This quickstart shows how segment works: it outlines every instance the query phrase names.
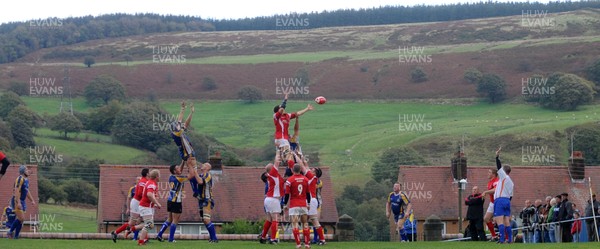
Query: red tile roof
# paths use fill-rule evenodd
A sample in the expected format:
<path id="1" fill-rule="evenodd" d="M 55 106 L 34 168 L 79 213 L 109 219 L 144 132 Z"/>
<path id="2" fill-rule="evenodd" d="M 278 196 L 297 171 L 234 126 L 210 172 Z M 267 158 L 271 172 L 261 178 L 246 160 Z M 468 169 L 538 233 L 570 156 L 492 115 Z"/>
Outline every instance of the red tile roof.
<path id="1" fill-rule="evenodd" d="M 12 197 L 14 184 L 16 179 L 19 175 L 19 170 L 18 172 L 19 165 L 15 164 L 11 164 L 0 182 L 0 211 L 4 211 L 4 207 L 8 206 L 9 202 Z M 33 165 L 28 165 L 29 170 L 31 171 L 31 175 L 29 177 L 29 190 L 31 193 L 34 200 L 36 200 L 36 205 L 32 205 L 28 197 L 26 201 L 27 206 L 26 215 L 26 219 L 29 220 L 29 215 L 34 218 L 38 213 L 39 211 L 37 203 L 38 199 L 38 187 L 37 166 Z"/>
<path id="2" fill-rule="evenodd" d="M 213 222 L 231 222 L 237 219 L 258 220 L 265 218 L 263 206 L 264 196 L 264 184 L 260 179 L 260 175 L 264 171 L 264 167 L 232 167 L 224 166 L 222 172 L 216 171 L 212 172 L 214 183 L 215 209 L 212 215 Z M 121 165 L 100 165 L 100 180 L 98 212 L 98 223 L 109 221 L 120 221 L 126 208 L 125 203 L 128 190 L 134 183 L 142 168 L 159 169 L 161 173 L 161 181 L 159 185 L 159 199 L 162 203 L 166 204 L 168 192 L 168 186 L 166 182 L 170 174 L 167 166 Z M 321 179 L 324 183 L 323 192 L 324 201 L 321 222 L 337 222 L 338 216 L 328 167 L 322 167 L 323 173 Z M 190 185 L 186 182 L 183 195 L 183 212 L 181 222 L 199 222 L 201 219 L 198 212 L 198 204 L 192 196 Z M 167 218 L 166 205 L 162 206 L 166 207 L 155 211 L 155 220 L 162 220 Z"/>
<path id="3" fill-rule="evenodd" d="M 418 219 L 425 219 L 430 215 L 434 214 L 445 220 L 456 220 L 458 216 L 458 193 L 457 186 L 453 181 L 450 166 L 400 166 L 399 181 L 403 183 L 402 190 L 406 192 L 410 199 Z M 511 211 L 517 218 L 527 199 L 533 202 L 537 199 L 544 201 L 546 196 L 555 196 L 567 191 L 569 195 L 569 200 L 577 205 L 581 212 L 585 207 L 585 200 L 589 199 L 589 183 L 572 183 L 566 166 L 513 166 L 510 175 L 515 185 L 513 198 L 511 202 Z M 481 192 L 487 189 L 487 171 L 493 167 L 469 166 L 467 179 L 468 183 L 463 193 L 463 198 L 469 195 L 473 186 L 478 186 Z M 585 179 L 592 177 L 592 187 L 594 191 L 600 190 L 600 167 L 585 167 Z M 463 208 L 463 218 L 466 214 L 466 208 Z M 490 201 L 486 198 L 485 209 Z"/>

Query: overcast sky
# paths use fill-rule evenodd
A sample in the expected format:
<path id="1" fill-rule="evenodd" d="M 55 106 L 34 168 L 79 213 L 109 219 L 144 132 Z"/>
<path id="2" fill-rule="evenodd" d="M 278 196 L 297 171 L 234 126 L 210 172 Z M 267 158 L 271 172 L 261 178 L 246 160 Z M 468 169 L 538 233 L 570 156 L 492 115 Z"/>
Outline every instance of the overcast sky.
<path id="1" fill-rule="evenodd" d="M 248 17 L 264 16 L 294 12 L 300 13 L 316 11 L 356 8 L 368 8 L 389 5 L 398 5 L 409 6 L 421 4 L 434 5 L 455 3 L 480 2 L 471 0 L 29 0 L 4 0 L 0 17 L 0 23 L 19 21 L 26 21 L 34 19 L 44 19 L 50 17 L 64 18 L 90 15 L 94 16 L 113 13 L 151 13 L 195 16 L 204 18 L 233 19 Z M 499 2 L 508 2 L 512 0 L 495 0 Z M 541 0 L 538 2 L 548 2 L 548 0 Z"/>

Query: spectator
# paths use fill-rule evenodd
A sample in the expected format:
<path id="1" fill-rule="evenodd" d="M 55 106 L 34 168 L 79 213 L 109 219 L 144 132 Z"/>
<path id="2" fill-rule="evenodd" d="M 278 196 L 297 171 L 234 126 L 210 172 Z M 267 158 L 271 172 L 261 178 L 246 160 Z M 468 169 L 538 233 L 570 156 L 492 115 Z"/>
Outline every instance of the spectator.
<path id="1" fill-rule="evenodd" d="M 540 211 L 542 207 L 542 200 L 540 199 L 536 199 L 535 201 L 534 208 L 535 212 L 532 218 L 532 226 L 534 235 L 532 241 L 534 243 L 541 243 L 541 234 L 542 236 L 541 229 L 542 217 L 540 213 Z"/>
<path id="2" fill-rule="evenodd" d="M 568 221 L 573 219 L 573 210 L 572 203 L 568 199 L 568 193 L 562 193 L 561 195 L 562 199 L 562 203 L 559 212 L 559 221 L 561 221 L 560 226 L 562 242 L 567 243 L 572 242 L 573 239 L 571 233 L 572 221 Z"/>
<path id="3" fill-rule="evenodd" d="M 552 243 L 556 243 L 556 226 L 554 222 L 555 210 L 557 210 L 558 202 L 558 197 L 557 199 L 556 197 L 551 199 L 550 203 L 550 207 L 546 222 L 548 225 L 549 242 Z"/>
<path id="4" fill-rule="evenodd" d="M 411 242 L 417 241 L 417 219 L 414 218 L 414 214 L 412 209 L 411 212 L 411 213 L 408 219 L 406 219 L 404 228 L 406 236 L 408 241 Z"/>
<path id="5" fill-rule="evenodd" d="M 558 195 L 555 197 L 557 201 L 556 206 L 552 207 L 554 208 L 554 212 L 552 222 L 555 222 L 555 227 L 554 231 L 555 235 L 555 242 L 559 243 L 563 240 L 562 239 L 560 224 L 560 219 L 559 212 L 562 205 L 562 199 L 561 195 Z"/>
<path id="6" fill-rule="evenodd" d="M 512 237 L 515 238 L 517 238 L 518 232 L 518 227 L 515 216 L 513 214 L 511 221 L 510 219 L 511 229 Z M 512 243 L 511 241 L 510 243 Z"/>
<path id="7" fill-rule="evenodd" d="M 592 203 L 588 199 L 586 209 L 585 207 L 586 226 L 588 238 L 588 241 L 597 241 L 596 234 L 597 224 L 599 223 L 594 224 L 595 222 L 594 215 L 598 216 L 599 206 L 600 208 L 600 201 L 599 203 L 596 199 L 596 195 L 594 193 L 592 196 Z M 597 217 L 596 220 L 598 219 Z"/>
<path id="8" fill-rule="evenodd" d="M 579 236 L 581 232 L 582 226 L 581 220 L 579 219 L 580 217 L 579 212 L 574 212 L 573 217 L 575 220 L 572 225 L 571 232 L 571 234 L 573 238 L 573 242 L 579 242 Z"/>
<path id="9" fill-rule="evenodd" d="M 483 214 L 484 196 L 478 191 L 478 187 L 475 185 L 472 189 L 472 194 L 465 198 L 465 203 L 468 207 L 466 219 L 469 220 L 469 228 L 472 241 L 478 241 L 480 240 L 485 241 L 486 239 L 483 224 Z"/>
<path id="10" fill-rule="evenodd" d="M 523 242 L 526 243 L 533 243 L 533 228 L 532 224 L 533 219 L 535 216 L 536 210 L 534 206 L 532 205 L 530 200 L 526 200 L 525 202 L 525 206 L 521 212 L 520 211 L 519 218 L 523 219 L 522 220 L 523 230 Z"/>
<path id="11" fill-rule="evenodd" d="M 550 210 L 552 206 L 550 203 L 552 198 L 551 196 L 547 196 L 545 200 L 546 200 L 546 203 L 542 206 L 540 210 L 539 210 L 541 218 L 541 242 L 547 243 L 550 242 L 550 237 L 548 229 L 547 220 Z"/>

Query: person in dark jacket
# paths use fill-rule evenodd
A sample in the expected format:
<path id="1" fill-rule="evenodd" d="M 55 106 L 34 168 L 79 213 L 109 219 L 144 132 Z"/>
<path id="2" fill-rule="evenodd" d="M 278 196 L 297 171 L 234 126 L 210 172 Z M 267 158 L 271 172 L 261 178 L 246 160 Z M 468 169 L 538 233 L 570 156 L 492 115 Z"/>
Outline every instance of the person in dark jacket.
<path id="1" fill-rule="evenodd" d="M 483 214 L 484 196 L 478 191 L 478 187 L 474 186 L 472 189 L 472 194 L 465 198 L 465 203 L 468 207 L 466 219 L 469 221 L 469 230 L 471 237 L 472 241 L 485 241 L 486 239 L 483 224 Z"/>
<path id="2" fill-rule="evenodd" d="M 596 219 L 592 218 L 599 215 L 600 207 L 600 203 L 596 199 L 596 194 L 593 194 L 592 199 L 593 199 L 593 203 L 588 200 L 587 199 L 587 204 L 585 208 L 585 213 L 586 219 L 585 221 L 587 230 L 588 240 L 588 241 L 592 242 L 593 241 L 597 241 L 596 234 L 596 230 L 598 226 L 598 220 L 600 220 L 598 217 Z"/>
<path id="3" fill-rule="evenodd" d="M 566 243 L 572 242 L 571 228 L 573 221 L 567 221 L 573 219 L 573 212 L 572 203 L 568 199 L 568 193 L 561 193 L 562 200 L 561 205 L 559 211 L 559 216 L 558 214 L 559 221 L 563 221 L 560 224 L 561 233 L 561 238 L 562 238 L 561 242 Z"/>

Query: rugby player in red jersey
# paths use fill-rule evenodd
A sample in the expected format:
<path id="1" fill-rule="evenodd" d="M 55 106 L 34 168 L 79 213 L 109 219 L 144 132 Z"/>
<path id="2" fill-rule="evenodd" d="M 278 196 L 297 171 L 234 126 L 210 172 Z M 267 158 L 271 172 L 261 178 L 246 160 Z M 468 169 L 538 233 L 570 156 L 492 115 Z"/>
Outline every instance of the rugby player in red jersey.
<path id="1" fill-rule="evenodd" d="M 293 234 L 296 244 L 296 248 L 301 248 L 300 235 L 298 224 L 298 222 L 301 222 L 303 227 L 303 232 L 305 247 L 306 249 L 310 248 L 310 231 L 308 221 L 308 212 L 310 208 L 311 197 L 308 184 L 309 180 L 302 174 L 302 166 L 296 163 L 293 167 L 293 175 L 286 180 L 285 185 L 285 207 L 289 209 L 289 214 L 293 230 Z"/>
<path id="2" fill-rule="evenodd" d="M 144 224 L 143 228 L 139 236 L 138 245 L 145 245 L 148 240 L 148 230 L 153 229 L 154 225 L 154 207 L 161 208 L 161 205 L 155 195 L 158 188 L 157 183 L 160 177 L 160 173 L 158 169 L 153 169 L 148 175 L 148 179 L 143 190 L 142 199 L 140 200 L 139 207 L 140 216 L 142 217 Z"/>

